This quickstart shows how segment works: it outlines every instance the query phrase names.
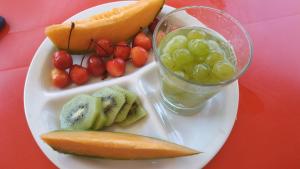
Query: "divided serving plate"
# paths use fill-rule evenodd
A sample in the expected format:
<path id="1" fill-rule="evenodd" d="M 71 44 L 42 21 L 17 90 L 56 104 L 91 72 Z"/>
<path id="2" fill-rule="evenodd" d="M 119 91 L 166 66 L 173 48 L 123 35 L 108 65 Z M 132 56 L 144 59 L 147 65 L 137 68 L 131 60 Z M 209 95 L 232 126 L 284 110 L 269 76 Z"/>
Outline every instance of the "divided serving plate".
<path id="1" fill-rule="evenodd" d="M 154 60 L 154 56 L 151 56 L 147 64 L 143 68 L 136 69 L 131 65 L 127 65 L 126 75 L 119 78 L 109 78 L 103 81 L 95 78 L 88 83 L 82 86 L 78 86 L 72 85 L 65 89 L 52 88 L 50 74 L 52 67 L 50 56 L 54 53 L 56 49 L 50 40 L 46 38 L 36 52 L 30 65 L 25 84 L 24 93 L 24 104 L 27 121 L 34 138 L 38 145 L 47 157 L 59 168 L 82 169 L 82 168 L 97 169 L 131 169 L 135 168 L 152 169 L 198 169 L 203 167 L 210 161 L 223 145 L 230 133 L 236 118 L 239 98 L 238 83 L 237 81 L 227 87 L 209 101 L 200 113 L 190 116 L 179 116 L 172 113 L 163 107 L 160 101 L 160 97 L 158 73 L 158 67 Z M 131 133 L 154 137 L 166 140 L 192 148 L 204 152 L 202 154 L 186 157 L 155 160 L 116 160 L 89 158 L 62 154 L 53 150 L 40 139 L 40 135 L 47 132 L 59 129 L 59 112 L 63 104 L 72 97 L 78 94 L 90 94 L 103 87 L 112 85 L 119 85 L 138 94 L 143 106 L 148 113 L 147 117 L 133 125 L 127 128 L 120 128 L 116 126 L 110 127 L 104 130 Z M 81 19 L 113 8 L 123 6 L 133 2 L 131 1 L 121 1 L 101 5 L 90 8 L 78 13 L 66 21 Z M 165 5 L 160 15 L 164 15 L 173 10 L 175 8 Z M 74 56 L 74 62 L 79 64 L 81 57 Z"/>

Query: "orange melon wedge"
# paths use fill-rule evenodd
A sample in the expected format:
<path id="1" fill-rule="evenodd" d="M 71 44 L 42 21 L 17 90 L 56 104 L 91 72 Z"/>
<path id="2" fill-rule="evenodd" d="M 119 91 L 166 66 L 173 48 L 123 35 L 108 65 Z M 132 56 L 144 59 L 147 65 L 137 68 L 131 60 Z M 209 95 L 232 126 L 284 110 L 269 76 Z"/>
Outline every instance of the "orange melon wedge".
<path id="1" fill-rule="evenodd" d="M 164 0 L 140 0 L 123 7 L 115 8 L 109 11 L 98 14 L 85 19 L 79 20 L 73 22 L 75 26 L 71 33 L 69 48 L 68 47 L 69 36 L 71 28 L 71 22 L 67 23 L 57 24 L 49 26 L 45 29 L 45 33 L 48 37 L 58 48 L 68 50 L 73 53 L 81 53 L 85 52 L 88 48 L 91 39 L 97 40 L 98 39 L 103 38 L 111 40 L 113 42 L 118 42 L 122 41 L 127 40 L 134 35 L 141 29 L 147 27 L 154 19 L 160 11 L 164 4 Z"/>
<path id="2" fill-rule="evenodd" d="M 41 136 L 42 140 L 44 141 L 55 150 L 65 153 L 79 155 L 95 157 L 114 159 L 148 159 L 165 158 L 187 156 L 196 154 L 200 153 L 198 151 L 185 147 L 172 143 L 148 137 L 125 133 L 104 132 L 92 131 L 54 131 Z"/>

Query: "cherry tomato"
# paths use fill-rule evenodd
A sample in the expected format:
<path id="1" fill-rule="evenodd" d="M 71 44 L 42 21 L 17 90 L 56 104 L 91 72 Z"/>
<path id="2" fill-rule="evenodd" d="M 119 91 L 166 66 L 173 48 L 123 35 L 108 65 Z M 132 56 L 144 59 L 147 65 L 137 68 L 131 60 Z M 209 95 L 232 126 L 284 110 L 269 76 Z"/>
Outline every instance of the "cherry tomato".
<path id="1" fill-rule="evenodd" d="M 88 72 L 94 76 L 100 76 L 104 74 L 106 70 L 105 62 L 104 62 L 102 58 L 95 56 L 97 55 L 94 55 L 90 56 L 87 62 L 87 66 Z"/>
<path id="2" fill-rule="evenodd" d="M 64 70 L 56 69 L 56 68 L 51 71 L 51 76 L 53 85 L 59 88 L 63 88 L 69 85 L 70 83 L 70 78 L 67 72 Z"/>
<path id="3" fill-rule="evenodd" d="M 73 63 L 73 61 L 72 56 L 65 51 L 61 51 L 63 50 L 59 51 L 58 51 L 53 54 L 52 61 L 53 64 L 57 69 L 64 70 L 71 67 Z"/>
<path id="4" fill-rule="evenodd" d="M 119 42 L 116 46 L 114 50 L 114 56 L 117 58 L 123 59 L 124 61 L 128 60 L 129 56 L 130 56 L 130 52 L 131 48 L 129 46 L 126 42 Z"/>
<path id="5" fill-rule="evenodd" d="M 112 42 L 106 39 L 100 39 L 100 40 L 96 42 L 95 48 L 97 53 L 100 57 L 107 57 L 113 54 L 114 48 Z"/>
<path id="6" fill-rule="evenodd" d="M 145 65 L 148 59 L 149 55 L 148 52 L 143 48 L 138 46 L 133 48 L 132 47 L 131 54 L 131 60 L 134 66 L 137 67 L 141 67 Z"/>
<path id="7" fill-rule="evenodd" d="M 125 73 L 126 66 L 124 60 L 123 60 L 119 58 L 117 58 L 109 60 L 106 64 L 106 68 L 109 74 L 114 77 L 118 77 L 124 75 Z"/>
<path id="8" fill-rule="evenodd" d="M 89 74 L 87 69 L 79 65 L 73 65 L 71 69 L 70 70 L 70 77 L 73 82 L 78 85 L 81 85 L 86 83 L 87 81 L 88 83 L 89 78 Z"/>
<path id="9" fill-rule="evenodd" d="M 133 46 L 139 46 L 143 48 L 148 51 L 152 48 L 152 42 L 150 38 L 146 36 L 146 34 L 142 32 L 140 32 L 140 33 L 135 36 L 137 37 L 135 37 L 133 42 Z"/>

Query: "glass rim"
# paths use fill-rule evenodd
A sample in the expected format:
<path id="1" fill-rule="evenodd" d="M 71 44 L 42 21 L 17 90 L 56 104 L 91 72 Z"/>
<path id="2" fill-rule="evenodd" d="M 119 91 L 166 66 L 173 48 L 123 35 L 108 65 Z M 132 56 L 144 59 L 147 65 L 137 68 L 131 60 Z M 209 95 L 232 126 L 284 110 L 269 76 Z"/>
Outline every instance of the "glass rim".
<path id="1" fill-rule="evenodd" d="M 229 14 L 222 10 L 206 6 L 184 6 L 186 7 L 178 8 L 168 13 L 161 18 L 156 27 L 153 34 L 153 38 L 152 42 L 153 50 L 155 57 L 162 66 L 165 71 L 166 71 L 177 78 L 186 82 L 187 83 L 192 84 L 198 86 L 208 87 L 213 86 L 225 86 L 235 81 L 241 77 L 246 71 L 249 67 L 252 62 L 253 52 L 253 44 L 249 34 L 241 24 L 239 21 Z M 167 18 L 171 15 L 177 12 L 185 10 L 192 8 L 200 8 L 210 10 L 217 13 L 222 15 L 229 19 L 235 24 L 238 26 L 238 27 L 243 33 L 248 43 L 249 49 L 249 54 L 247 63 L 243 67 L 234 77 L 228 80 L 219 82 L 220 83 L 199 83 L 188 80 L 168 69 L 162 62 L 158 54 L 158 48 L 156 44 L 156 40 L 159 28 L 166 19 Z"/>

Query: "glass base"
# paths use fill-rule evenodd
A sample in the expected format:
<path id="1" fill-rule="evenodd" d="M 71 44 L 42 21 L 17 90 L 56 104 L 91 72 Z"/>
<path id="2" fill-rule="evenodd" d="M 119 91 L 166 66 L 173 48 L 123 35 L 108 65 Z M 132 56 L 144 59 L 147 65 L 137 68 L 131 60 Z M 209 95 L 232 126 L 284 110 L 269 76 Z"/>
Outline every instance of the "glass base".
<path id="1" fill-rule="evenodd" d="M 188 108 L 176 105 L 171 102 L 166 98 L 162 92 L 160 92 L 160 95 L 162 99 L 161 98 L 164 107 L 171 111 L 171 112 L 176 114 L 179 115 L 187 116 L 195 114 L 200 112 L 204 107 L 206 102 L 202 103 L 198 106 L 190 108 Z"/>

